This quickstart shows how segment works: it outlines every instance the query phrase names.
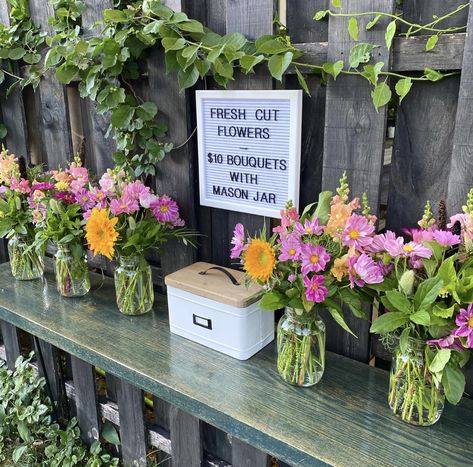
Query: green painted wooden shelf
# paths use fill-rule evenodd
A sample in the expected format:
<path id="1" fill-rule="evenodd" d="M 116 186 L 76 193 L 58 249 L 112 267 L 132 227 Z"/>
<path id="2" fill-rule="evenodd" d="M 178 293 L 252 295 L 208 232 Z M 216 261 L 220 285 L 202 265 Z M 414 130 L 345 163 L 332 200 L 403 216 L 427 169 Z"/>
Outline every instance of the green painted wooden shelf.
<path id="1" fill-rule="evenodd" d="M 287 385 L 278 377 L 275 365 L 276 357 L 274 343 L 246 362 L 241 362 L 169 333 L 165 296 L 158 297 L 154 312 L 140 317 L 128 317 L 121 315 L 116 307 L 112 280 L 93 274 L 91 295 L 78 299 L 62 298 L 57 294 L 52 276 L 48 275 L 44 281 L 18 282 L 11 277 L 8 263 L 0 267 L 0 318 L 51 343 L 144 389 L 213 425 L 293 465 L 382 466 L 455 466 L 472 464 L 473 460 L 471 434 L 473 430 L 473 401 L 464 399 L 458 407 L 447 406 L 441 419 L 434 427 L 420 428 L 408 426 L 390 414 L 386 400 L 388 376 L 385 372 L 334 354 L 329 353 L 324 379 L 315 388 L 301 389 Z"/>

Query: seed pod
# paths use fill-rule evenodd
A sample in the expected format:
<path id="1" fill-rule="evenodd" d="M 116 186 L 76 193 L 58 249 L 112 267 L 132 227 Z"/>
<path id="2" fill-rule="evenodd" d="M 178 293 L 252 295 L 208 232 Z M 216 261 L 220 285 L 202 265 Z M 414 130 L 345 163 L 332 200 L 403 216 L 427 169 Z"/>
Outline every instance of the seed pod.
<path id="1" fill-rule="evenodd" d="M 440 200 L 438 208 L 438 212 L 437 225 L 440 230 L 444 230 L 446 229 L 447 221 L 447 213 L 446 204 L 444 200 Z"/>

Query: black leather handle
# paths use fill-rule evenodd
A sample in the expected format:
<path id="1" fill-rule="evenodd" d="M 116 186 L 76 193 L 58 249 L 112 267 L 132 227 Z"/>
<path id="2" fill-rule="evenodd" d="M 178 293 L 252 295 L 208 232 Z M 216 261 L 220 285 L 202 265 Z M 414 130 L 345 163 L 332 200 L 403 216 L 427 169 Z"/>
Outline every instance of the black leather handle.
<path id="1" fill-rule="evenodd" d="M 239 281 L 229 272 L 225 269 L 221 267 L 216 266 L 212 267 L 211 267 L 206 270 L 202 271 L 199 272 L 199 275 L 206 275 L 208 271 L 213 270 L 217 270 L 220 272 L 224 273 L 229 279 L 232 283 L 233 285 L 238 286 L 240 285 Z"/>

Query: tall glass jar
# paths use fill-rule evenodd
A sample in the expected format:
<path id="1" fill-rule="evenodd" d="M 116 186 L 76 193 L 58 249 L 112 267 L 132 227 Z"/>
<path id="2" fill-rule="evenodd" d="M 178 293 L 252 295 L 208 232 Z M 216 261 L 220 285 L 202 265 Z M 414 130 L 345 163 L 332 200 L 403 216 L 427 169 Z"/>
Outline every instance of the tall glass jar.
<path id="1" fill-rule="evenodd" d="M 143 255 L 134 255 L 130 256 L 119 256 L 119 265 L 114 274 L 117 303 L 119 309 L 123 314 L 130 315 L 140 315 L 149 312 L 152 308 L 154 301 L 154 292 L 152 278 L 151 268 Z"/>
<path id="2" fill-rule="evenodd" d="M 82 296 L 88 293 L 90 289 L 90 279 L 87 262 L 87 254 L 85 249 L 78 247 L 76 253 L 72 254 L 70 247 L 67 245 L 58 244 L 55 256 L 54 261 L 57 289 L 60 295 L 67 297 L 77 297 Z"/>
<path id="3" fill-rule="evenodd" d="M 12 275 L 18 280 L 31 280 L 43 277 L 44 269 L 43 257 L 33 246 L 32 248 L 33 239 L 26 235 L 15 234 L 8 240 L 8 250 Z"/>
<path id="4" fill-rule="evenodd" d="M 443 411 L 445 399 L 443 388 L 440 382 L 434 380 L 425 362 L 425 353 L 426 345 L 424 341 L 410 338 L 403 352 L 398 344 L 394 352 L 391 369 L 388 401 L 392 412 L 406 422 L 413 425 L 428 426 L 438 421 Z"/>
<path id="5" fill-rule="evenodd" d="M 293 385 L 307 387 L 317 384 L 323 376 L 325 364 L 325 348 L 326 334 L 325 325 L 315 311 L 307 312 L 286 307 L 285 312 L 278 324 L 277 335 L 278 363 L 277 364 L 279 373 L 286 382 Z"/>

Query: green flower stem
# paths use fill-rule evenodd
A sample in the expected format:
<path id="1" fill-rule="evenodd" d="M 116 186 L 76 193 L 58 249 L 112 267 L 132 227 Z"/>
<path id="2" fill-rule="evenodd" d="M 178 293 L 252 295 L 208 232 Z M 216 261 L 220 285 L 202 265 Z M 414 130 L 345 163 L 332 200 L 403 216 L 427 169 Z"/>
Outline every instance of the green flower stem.
<path id="1" fill-rule="evenodd" d="M 28 248 L 26 244 L 24 246 L 14 243 L 12 238 L 9 243 L 8 246 L 12 275 L 19 280 L 29 280 L 38 278 L 42 276 L 44 268 L 43 259 L 34 248 Z"/>
<path id="2" fill-rule="evenodd" d="M 58 292 L 63 296 L 70 297 L 85 295 L 90 289 L 90 281 L 88 269 L 86 261 L 82 258 L 78 260 L 71 257 L 67 258 L 56 258 L 55 259 L 56 279 Z"/>
<path id="3" fill-rule="evenodd" d="M 404 421 L 411 424 L 420 425 L 431 425 L 438 419 L 444 404 L 444 396 L 441 391 L 436 387 L 428 370 L 425 366 L 419 365 L 414 358 L 407 358 L 398 351 L 394 358 L 393 367 L 394 371 L 391 371 L 388 401 L 393 413 L 399 416 Z"/>

